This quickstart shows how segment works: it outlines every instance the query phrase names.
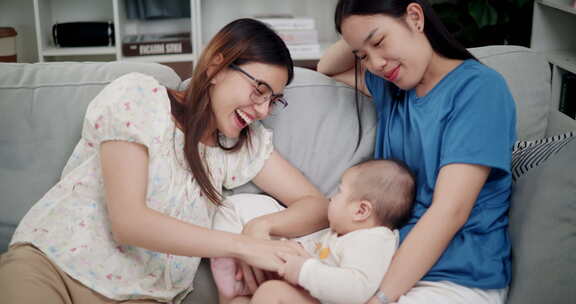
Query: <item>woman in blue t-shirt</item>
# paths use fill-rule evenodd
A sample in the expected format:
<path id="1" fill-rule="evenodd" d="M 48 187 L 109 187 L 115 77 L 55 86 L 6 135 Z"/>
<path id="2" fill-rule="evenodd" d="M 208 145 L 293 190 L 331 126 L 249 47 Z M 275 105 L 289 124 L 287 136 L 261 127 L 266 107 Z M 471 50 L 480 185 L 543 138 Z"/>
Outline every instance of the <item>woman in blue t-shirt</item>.
<path id="1" fill-rule="evenodd" d="M 369 303 L 504 303 L 510 278 L 510 243 L 507 233 L 509 204 L 511 191 L 511 152 L 515 137 L 515 105 L 505 81 L 500 74 L 480 63 L 448 33 L 425 0 L 339 0 L 335 14 L 336 28 L 343 38 L 328 49 L 318 64 L 319 71 L 351 85 L 374 99 L 379 120 L 375 152 L 375 158 L 395 158 L 403 161 L 414 171 L 417 182 L 416 202 L 410 219 L 401 230 L 401 245 L 378 291 Z"/>

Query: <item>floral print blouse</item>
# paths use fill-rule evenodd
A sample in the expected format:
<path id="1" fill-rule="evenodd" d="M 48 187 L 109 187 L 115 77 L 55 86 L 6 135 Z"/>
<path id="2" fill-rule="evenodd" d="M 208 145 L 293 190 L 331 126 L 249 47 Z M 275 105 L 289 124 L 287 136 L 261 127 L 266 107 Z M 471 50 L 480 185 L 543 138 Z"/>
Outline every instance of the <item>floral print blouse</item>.
<path id="1" fill-rule="evenodd" d="M 146 204 L 150 208 L 183 221 L 207 228 L 211 227 L 215 206 L 201 194 L 200 187 L 193 179 L 183 154 L 184 134 L 175 126 L 170 109 L 170 102 L 165 88 L 152 77 L 137 73 L 131 73 L 118 78 L 103 89 L 88 106 L 80 139 L 64 169 L 60 181 L 35 204 L 21 221 L 10 244 L 28 243 L 37 247 L 70 276 L 97 292 L 113 300 L 148 299 L 179 303 L 193 288 L 192 283 L 200 261 L 200 257 L 188 257 L 156 252 L 133 246 L 120 246 L 113 240 L 107 215 L 100 161 L 99 144 L 105 141 L 117 140 L 139 143 L 148 148 L 149 159 Z M 254 122 L 251 127 L 251 145 L 246 144 L 239 152 L 228 152 L 216 147 L 199 145 L 200 153 L 209 169 L 212 182 L 216 189 L 233 188 L 250 181 L 261 169 L 272 151 L 272 133 L 259 124 Z"/>

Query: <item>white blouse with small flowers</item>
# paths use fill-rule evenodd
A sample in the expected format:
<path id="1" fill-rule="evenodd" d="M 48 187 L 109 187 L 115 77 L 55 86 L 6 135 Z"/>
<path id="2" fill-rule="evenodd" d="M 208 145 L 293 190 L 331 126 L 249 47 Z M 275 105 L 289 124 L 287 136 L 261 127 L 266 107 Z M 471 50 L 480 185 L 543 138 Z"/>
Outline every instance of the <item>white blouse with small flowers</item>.
<path id="1" fill-rule="evenodd" d="M 61 180 L 32 207 L 20 223 L 10 244 L 29 243 L 40 249 L 57 265 L 68 274 L 88 287 L 109 298 L 116 300 L 139 299 L 154 299 L 164 302 L 179 303 L 193 288 L 192 283 L 201 258 L 179 256 L 156 252 L 133 246 L 120 246 L 113 240 L 107 215 L 99 156 L 99 144 L 105 141 L 118 140 L 138 143 L 147 147 L 149 158 L 146 204 L 150 208 L 183 221 L 207 228 L 211 227 L 215 206 L 201 194 L 199 185 L 193 179 L 183 154 L 184 135 L 175 125 L 171 115 L 169 98 L 166 90 L 152 77 L 137 73 L 130 73 L 117 79 L 104 88 L 88 106 L 81 137 L 62 173 Z M 245 145 L 239 152 L 227 152 L 219 148 L 200 145 L 200 152 L 210 170 L 212 182 L 216 189 L 233 188 L 250 181 L 261 169 L 272 151 L 272 133 L 256 123 L 251 125 L 251 145 Z"/>

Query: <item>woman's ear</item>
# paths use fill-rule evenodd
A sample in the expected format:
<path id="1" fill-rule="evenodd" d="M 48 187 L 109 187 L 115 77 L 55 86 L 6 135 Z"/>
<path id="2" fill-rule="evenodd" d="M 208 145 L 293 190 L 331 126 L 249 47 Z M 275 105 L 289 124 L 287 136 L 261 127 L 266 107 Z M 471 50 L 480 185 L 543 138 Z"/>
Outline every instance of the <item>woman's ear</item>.
<path id="1" fill-rule="evenodd" d="M 424 28 L 425 24 L 425 18 L 424 13 L 422 7 L 418 3 L 412 2 L 407 6 L 406 11 L 406 21 L 408 25 L 413 31 L 422 32 Z"/>
<path id="2" fill-rule="evenodd" d="M 213 56 L 212 60 L 211 60 L 206 72 L 208 77 L 211 78 L 211 83 L 214 84 L 218 82 L 221 77 L 218 76 L 220 75 L 213 75 L 218 71 L 222 64 L 224 60 L 222 53 L 217 53 L 217 54 Z"/>
<path id="3" fill-rule="evenodd" d="M 373 211 L 373 207 L 371 202 L 367 200 L 361 200 L 357 202 L 356 201 L 353 219 L 355 221 L 363 221 L 367 219 L 372 215 Z"/>

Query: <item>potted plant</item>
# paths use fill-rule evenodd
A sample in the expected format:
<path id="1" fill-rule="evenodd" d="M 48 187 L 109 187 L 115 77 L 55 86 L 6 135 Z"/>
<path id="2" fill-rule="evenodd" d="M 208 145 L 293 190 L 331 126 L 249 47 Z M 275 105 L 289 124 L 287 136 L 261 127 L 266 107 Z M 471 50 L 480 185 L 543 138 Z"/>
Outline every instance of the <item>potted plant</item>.
<path id="1" fill-rule="evenodd" d="M 530 40 L 533 0 L 462 0 L 458 1 L 445 1 L 431 5 L 452 34 L 462 43 L 467 47 L 474 47 L 486 45 L 501 44 L 511 44 L 529 46 Z"/>

